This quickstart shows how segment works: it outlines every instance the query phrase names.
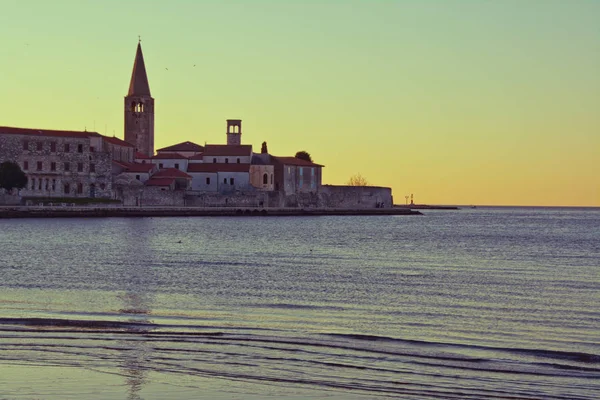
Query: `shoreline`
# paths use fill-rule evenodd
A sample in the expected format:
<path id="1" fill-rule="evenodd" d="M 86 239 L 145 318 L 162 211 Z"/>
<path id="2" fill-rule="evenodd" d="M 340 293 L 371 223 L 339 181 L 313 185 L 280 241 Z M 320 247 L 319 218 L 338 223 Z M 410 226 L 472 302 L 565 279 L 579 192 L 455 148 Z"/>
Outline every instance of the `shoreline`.
<path id="1" fill-rule="evenodd" d="M 393 215 L 424 215 L 420 212 L 404 208 L 343 209 L 337 208 L 281 208 L 231 207 L 227 208 L 219 207 L 94 207 L 41 207 L 21 206 L 19 207 L 0 207 L 0 219 L 17 218 L 95 218 L 118 217 L 215 217 L 230 216 L 234 217 L 247 216 L 354 216 Z"/>
<path id="2" fill-rule="evenodd" d="M 421 209 L 430 210 L 459 210 L 460 208 L 456 206 L 442 206 L 434 205 L 418 204 L 415 204 L 411 205 L 394 205 L 394 208 L 403 209 L 410 209 L 417 210 Z"/>

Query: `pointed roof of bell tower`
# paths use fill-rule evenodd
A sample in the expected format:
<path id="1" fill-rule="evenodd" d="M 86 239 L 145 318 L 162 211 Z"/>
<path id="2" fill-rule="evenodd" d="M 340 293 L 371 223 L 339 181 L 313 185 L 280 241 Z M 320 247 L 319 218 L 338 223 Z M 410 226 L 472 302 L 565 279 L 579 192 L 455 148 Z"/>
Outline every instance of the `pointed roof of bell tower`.
<path id="1" fill-rule="evenodd" d="M 138 96 L 145 95 L 150 96 L 150 90 L 147 76 L 145 66 L 143 55 L 141 47 L 141 42 L 139 42 L 138 45 L 131 78 L 128 96 Z"/>

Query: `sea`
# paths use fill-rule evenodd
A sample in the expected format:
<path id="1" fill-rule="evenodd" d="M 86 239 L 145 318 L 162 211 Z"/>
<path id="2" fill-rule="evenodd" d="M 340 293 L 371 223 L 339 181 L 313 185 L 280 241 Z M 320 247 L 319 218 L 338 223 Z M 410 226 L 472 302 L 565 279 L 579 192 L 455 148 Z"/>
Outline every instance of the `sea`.
<path id="1" fill-rule="evenodd" d="M 600 208 L 469 207 L 456 210 L 425 210 L 421 216 L 354 216 L 8 219 L 0 220 L 0 399 L 444 399 L 579 400 L 600 398 Z"/>

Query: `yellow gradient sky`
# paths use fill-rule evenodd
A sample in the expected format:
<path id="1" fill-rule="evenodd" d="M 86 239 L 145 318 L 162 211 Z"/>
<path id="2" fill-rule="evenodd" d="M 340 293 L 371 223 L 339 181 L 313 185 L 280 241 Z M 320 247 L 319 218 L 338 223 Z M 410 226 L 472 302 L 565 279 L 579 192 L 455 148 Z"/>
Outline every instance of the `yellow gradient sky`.
<path id="1" fill-rule="evenodd" d="M 600 0 L 526 0 L 266 1 L 137 0 L 123 1 L 60 0 L 48 1 L 0 0 L 0 125 L 51 129 L 94 130 L 123 138 L 123 99 L 128 87 L 138 35 L 142 35 L 142 44 L 153 97 L 156 101 L 156 148 L 187 140 L 200 144 L 225 142 L 225 118 L 243 118 L 243 140 L 259 151 L 261 142 L 266 140 L 271 154 L 286 156 L 305 149 L 324 166 L 324 183 L 344 184 L 352 174 L 361 173 L 372 185 L 391 186 L 397 203 L 404 203 L 404 196 L 413 193 L 417 203 L 439 204 L 600 206 Z"/>

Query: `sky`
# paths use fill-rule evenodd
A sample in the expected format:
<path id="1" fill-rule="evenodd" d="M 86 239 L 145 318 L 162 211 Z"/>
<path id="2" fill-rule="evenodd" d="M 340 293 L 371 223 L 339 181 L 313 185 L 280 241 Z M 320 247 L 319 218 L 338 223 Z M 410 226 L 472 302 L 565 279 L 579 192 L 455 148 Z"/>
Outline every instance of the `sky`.
<path id="1" fill-rule="evenodd" d="M 159 148 L 184 141 L 215 144 L 226 143 L 226 119 L 243 119 L 242 143 L 253 145 L 256 152 L 265 140 L 272 155 L 291 156 L 302 149 L 310 153 L 314 161 L 323 165 L 323 184 L 345 184 L 352 175 L 361 174 L 372 185 L 392 187 L 395 202 L 402 205 L 411 193 L 418 204 L 600 206 L 600 0 L 318 0 L 248 0 L 244 1 L 160 0 L 0 0 L 0 125 L 42 129 L 91 130 L 123 138 L 123 100 L 128 88 L 139 34 L 155 107 L 155 147 Z"/>

